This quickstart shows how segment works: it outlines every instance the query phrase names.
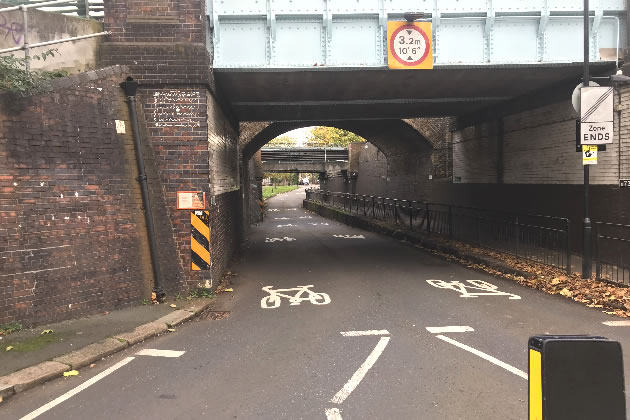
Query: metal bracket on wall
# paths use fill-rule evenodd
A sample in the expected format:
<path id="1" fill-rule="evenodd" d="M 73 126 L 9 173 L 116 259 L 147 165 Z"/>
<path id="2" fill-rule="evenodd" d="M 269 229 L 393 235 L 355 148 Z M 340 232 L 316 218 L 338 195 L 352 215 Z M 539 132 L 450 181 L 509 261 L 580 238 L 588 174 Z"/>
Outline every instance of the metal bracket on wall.
<path id="1" fill-rule="evenodd" d="M 267 0 L 267 26 L 269 30 L 271 39 L 272 42 L 276 40 L 276 16 L 272 8 L 271 1 L 272 0 Z"/>
<path id="2" fill-rule="evenodd" d="M 547 27 L 550 17 L 549 7 L 548 4 L 548 0 L 544 0 L 543 8 L 541 11 L 541 16 L 538 31 L 538 61 L 544 61 L 545 51 L 546 39 L 545 39 Z"/>
<path id="3" fill-rule="evenodd" d="M 595 15 L 592 26 L 591 33 L 591 39 L 590 60 L 599 60 L 599 32 L 600 26 L 603 16 L 603 9 L 600 1 L 595 1 Z"/>
<path id="4" fill-rule="evenodd" d="M 437 59 L 438 55 L 438 44 L 439 40 L 438 37 L 439 29 L 441 21 L 441 14 L 438 8 L 438 0 L 434 0 L 434 6 L 432 14 L 432 25 L 433 47 L 433 55 L 434 63 Z"/>
<path id="5" fill-rule="evenodd" d="M 485 53 L 485 61 L 490 63 L 492 56 L 492 32 L 496 18 L 494 9 L 493 4 L 493 0 L 487 0 L 487 12 L 485 26 L 484 30 L 485 46 L 486 44 Z"/>

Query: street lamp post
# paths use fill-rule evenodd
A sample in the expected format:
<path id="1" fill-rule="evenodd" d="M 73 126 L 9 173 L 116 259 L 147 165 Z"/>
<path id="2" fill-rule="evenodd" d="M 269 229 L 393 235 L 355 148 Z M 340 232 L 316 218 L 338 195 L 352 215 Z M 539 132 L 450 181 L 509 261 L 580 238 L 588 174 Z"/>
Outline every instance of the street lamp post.
<path id="1" fill-rule="evenodd" d="M 582 270 L 582 279 L 590 279 L 592 275 L 592 227 L 590 217 L 589 200 L 590 186 L 589 171 L 590 165 L 583 165 L 584 177 L 584 209 L 583 232 L 583 247 Z M 589 0 L 584 0 L 584 50 L 583 87 L 588 87 L 590 79 L 589 66 L 589 44 L 590 40 L 589 31 Z"/>

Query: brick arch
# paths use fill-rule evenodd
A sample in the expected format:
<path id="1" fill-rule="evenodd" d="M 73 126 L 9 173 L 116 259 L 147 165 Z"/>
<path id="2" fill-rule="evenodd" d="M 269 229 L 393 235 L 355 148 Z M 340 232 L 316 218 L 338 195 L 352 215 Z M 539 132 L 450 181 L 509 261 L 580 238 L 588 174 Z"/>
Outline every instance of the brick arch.
<path id="1" fill-rule="evenodd" d="M 260 124 L 264 127 L 254 134 L 251 130 L 246 129 L 247 136 L 241 143 L 243 159 L 247 161 L 262 147 L 273 139 L 292 130 L 312 126 L 327 126 L 350 131 L 362 137 L 379 148 L 387 158 L 398 156 L 407 156 L 419 154 L 430 154 L 433 148 L 433 144 L 415 128 L 404 120 L 354 120 L 352 121 L 316 121 L 294 122 L 279 122 Z"/>

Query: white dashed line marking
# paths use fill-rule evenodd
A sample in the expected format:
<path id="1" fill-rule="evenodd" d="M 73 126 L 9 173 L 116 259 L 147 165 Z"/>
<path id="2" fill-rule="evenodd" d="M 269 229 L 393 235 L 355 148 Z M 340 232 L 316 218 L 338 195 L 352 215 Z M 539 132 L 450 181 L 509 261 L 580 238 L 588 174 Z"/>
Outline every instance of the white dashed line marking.
<path id="1" fill-rule="evenodd" d="M 182 356 L 186 351 L 163 350 L 153 349 L 144 349 L 136 353 L 136 355 L 141 356 L 165 357 L 170 358 L 176 358 Z"/>
<path id="2" fill-rule="evenodd" d="M 444 327 L 426 327 L 427 331 L 431 333 L 437 334 L 446 333 L 469 332 L 471 332 L 475 330 L 471 327 L 467 326 L 446 326 Z"/>
<path id="3" fill-rule="evenodd" d="M 390 335 L 389 331 L 385 330 L 368 330 L 364 331 L 351 331 L 341 332 L 341 335 L 347 337 L 365 336 L 382 335 Z"/>
<path id="4" fill-rule="evenodd" d="M 624 320 L 626 321 L 606 321 L 602 322 L 603 325 L 610 326 L 630 326 L 630 321 Z"/>

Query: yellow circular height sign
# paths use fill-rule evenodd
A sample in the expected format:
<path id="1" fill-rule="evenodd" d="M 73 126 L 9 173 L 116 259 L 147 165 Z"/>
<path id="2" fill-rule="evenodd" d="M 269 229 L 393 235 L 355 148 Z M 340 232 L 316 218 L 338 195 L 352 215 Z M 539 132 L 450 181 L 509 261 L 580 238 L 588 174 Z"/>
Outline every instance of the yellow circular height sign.
<path id="1" fill-rule="evenodd" d="M 433 69 L 432 41 L 432 30 L 430 22 L 388 22 L 387 27 L 388 63 L 388 67 L 392 69 Z"/>

